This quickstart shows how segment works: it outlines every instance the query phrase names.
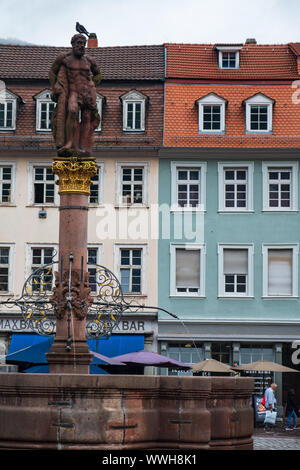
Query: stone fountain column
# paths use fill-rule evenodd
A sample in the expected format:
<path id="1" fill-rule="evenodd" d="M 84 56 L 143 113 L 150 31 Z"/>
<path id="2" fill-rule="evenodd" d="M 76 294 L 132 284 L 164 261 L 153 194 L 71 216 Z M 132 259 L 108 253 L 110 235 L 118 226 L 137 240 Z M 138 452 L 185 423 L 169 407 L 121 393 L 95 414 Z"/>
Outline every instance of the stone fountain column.
<path id="1" fill-rule="evenodd" d="M 53 160 L 53 173 L 59 176 L 58 184 L 60 197 L 59 240 L 59 272 L 55 273 L 56 279 L 56 286 L 53 291 L 52 301 L 56 315 L 56 336 L 47 358 L 50 368 L 50 373 L 68 373 L 88 374 L 92 358 L 86 340 L 86 319 L 88 307 L 92 301 L 88 284 L 88 273 L 86 272 L 87 252 L 88 202 L 90 191 L 91 178 L 97 171 L 95 160 L 91 158 L 81 159 L 75 157 L 71 158 L 58 158 Z"/>
<path id="2" fill-rule="evenodd" d="M 51 67 L 49 74 L 51 89 L 51 99 L 57 103 L 52 116 L 52 129 L 58 155 L 53 162 L 53 173 L 59 176 L 60 211 L 59 230 L 59 272 L 55 273 L 56 281 L 51 300 L 56 316 L 56 336 L 47 358 L 50 368 L 50 373 L 73 374 L 88 374 L 92 357 L 86 341 L 86 319 L 89 306 L 92 302 L 88 285 L 88 274 L 86 270 L 87 250 L 88 202 L 90 191 L 91 179 L 96 173 L 97 169 L 95 161 L 92 157 L 94 136 L 94 131 L 99 124 L 100 118 L 96 103 L 96 86 L 101 82 L 101 71 L 93 58 L 85 55 L 86 37 L 81 34 L 75 34 L 71 40 L 72 50 L 58 55 Z"/>

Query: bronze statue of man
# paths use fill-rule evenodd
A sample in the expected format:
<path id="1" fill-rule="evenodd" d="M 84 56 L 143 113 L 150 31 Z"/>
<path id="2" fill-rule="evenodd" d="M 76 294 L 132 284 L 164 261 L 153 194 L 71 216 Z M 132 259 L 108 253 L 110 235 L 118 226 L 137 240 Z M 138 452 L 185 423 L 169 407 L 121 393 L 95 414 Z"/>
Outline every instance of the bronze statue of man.
<path id="1" fill-rule="evenodd" d="M 50 70 L 49 76 L 52 92 L 51 96 L 53 101 L 57 103 L 52 119 L 52 128 L 54 137 L 56 144 L 58 156 L 65 157 L 80 157 L 84 158 L 92 156 L 92 152 L 94 137 L 94 130 L 99 126 L 100 118 L 96 103 L 96 86 L 101 82 L 101 73 L 99 68 L 94 59 L 85 55 L 86 38 L 81 34 L 75 34 L 72 38 L 71 42 L 73 51 L 60 54 L 54 62 Z"/>

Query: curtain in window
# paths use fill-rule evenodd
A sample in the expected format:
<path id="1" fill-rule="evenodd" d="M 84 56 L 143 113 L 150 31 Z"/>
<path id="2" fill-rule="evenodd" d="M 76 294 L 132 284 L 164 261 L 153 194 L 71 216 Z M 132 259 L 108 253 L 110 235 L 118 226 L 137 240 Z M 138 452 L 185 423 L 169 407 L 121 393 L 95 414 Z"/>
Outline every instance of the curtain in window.
<path id="1" fill-rule="evenodd" d="M 292 295 L 292 249 L 268 249 L 268 295 Z"/>
<path id="2" fill-rule="evenodd" d="M 200 288 L 200 250 L 194 250 L 176 249 L 176 287 L 196 288 Z"/>
<path id="3" fill-rule="evenodd" d="M 246 275 L 248 272 L 248 249 L 224 249 L 224 257 L 223 255 L 224 263 L 224 274 L 242 274 Z"/>

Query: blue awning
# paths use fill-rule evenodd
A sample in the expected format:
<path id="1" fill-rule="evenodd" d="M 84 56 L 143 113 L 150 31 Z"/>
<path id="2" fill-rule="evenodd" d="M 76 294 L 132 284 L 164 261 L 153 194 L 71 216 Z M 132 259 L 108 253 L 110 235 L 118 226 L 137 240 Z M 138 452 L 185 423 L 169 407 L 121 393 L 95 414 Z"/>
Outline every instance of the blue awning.
<path id="1" fill-rule="evenodd" d="M 46 354 L 48 353 L 52 344 L 54 340 L 53 338 L 43 338 L 43 341 L 36 342 L 31 345 L 27 344 L 28 338 L 27 337 L 25 343 L 21 344 L 21 338 L 18 338 L 18 340 L 14 340 L 13 347 L 9 349 L 8 355 L 6 357 L 6 363 L 14 363 L 43 364 L 47 364 Z M 16 349 L 17 345 L 20 348 Z"/>
<path id="2" fill-rule="evenodd" d="M 26 334 L 20 333 L 15 335 L 13 333 L 8 353 L 6 357 L 6 362 L 12 364 L 19 364 L 20 368 L 29 372 L 28 368 L 32 368 L 32 372 L 36 372 L 40 371 L 49 372 L 46 355 L 54 341 L 54 338 L 47 338 L 34 334 Z M 144 335 L 113 335 L 108 339 L 91 339 L 87 341 L 90 350 L 94 351 L 109 357 L 113 357 L 119 355 L 144 349 Z M 96 365 L 101 361 L 94 359 L 91 366 L 90 373 L 106 373 Z M 44 365 L 44 368 L 35 368 L 39 365 Z"/>
<path id="3" fill-rule="evenodd" d="M 42 365 L 39 365 L 30 367 L 24 370 L 25 373 L 31 373 L 29 374 L 36 373 L 49 373 L 49 365 L 44 365 L 46 364 Z M 91 366 L 90 364 L 90 374 L 104 375 L 105 374 L 109 375 L 110 374 L 99 367 L 92 364 Z"/>
<path id="4" fill-rule="evenodd" d="M 26 373 L 49 373 L 49 365 L 48 365 L 42 364 L 44 365 L 36 365 L 28 368 L 23 371 Z"/>
<path id="5" fill-rule="evenodd" d="M 51 337 L 47 338 L 43 336 L 37 334 L 15 333 L 17 334 L 13 334 L 11 340 L 9 348 L 8 355 L 26 348 L 45 341 L 45 340 L 49 340 L 52 342 L 55 340 Z"/>
<path id="6" fill-rule="evenodd" d="M 87 341 L 90 350 L 94 351 L 109 357 L 112 357 L 131 352 L 136 352 L 144 349 L 144 335 L 113 335 L 107 339 L 90 339 Z"/>

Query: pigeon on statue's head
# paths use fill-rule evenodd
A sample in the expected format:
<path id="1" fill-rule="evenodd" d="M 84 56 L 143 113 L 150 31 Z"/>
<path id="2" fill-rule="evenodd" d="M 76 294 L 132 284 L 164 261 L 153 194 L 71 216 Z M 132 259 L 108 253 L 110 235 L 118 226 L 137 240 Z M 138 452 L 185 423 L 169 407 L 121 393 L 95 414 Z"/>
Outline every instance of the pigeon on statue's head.
<path id="1" fill-rule="evenodd" d="M 85 27 L 78 22 L 76 22 L 76 31 L 81 34 L 84 34 L 89 37 L 89 33 L 87 31 Z"/>

